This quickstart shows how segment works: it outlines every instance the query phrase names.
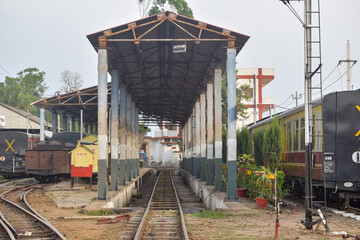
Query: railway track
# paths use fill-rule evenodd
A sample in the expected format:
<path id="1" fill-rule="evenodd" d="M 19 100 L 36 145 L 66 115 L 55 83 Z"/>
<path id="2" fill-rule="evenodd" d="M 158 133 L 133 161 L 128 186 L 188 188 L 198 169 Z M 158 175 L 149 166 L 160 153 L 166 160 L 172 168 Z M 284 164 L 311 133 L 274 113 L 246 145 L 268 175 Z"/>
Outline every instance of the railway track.
<path id="1" fill-rule="evenodd" d="M 63 235 L 48 222 L 35 211 L 31 207 L 26 200 L 26 194 L 32 190 L 28 189 L 26 190 L 27 186 L 13 188 L 5 192 L 1 193 L 0 200 L 0 216 L 1 220 L 10 231 L 15 239 L 27 239 L 48 240 L 53 239 L 55 240 L 66 239 Z"/>
<path id="2" fill-rule="evenodd" d="M 156 182 L 146 209 L 141 219 L 137 215 L 137 220 L 139 223 L 134 239 L 185 239 L 189 239 L 186 229 L 184 218 L 172 176 L 170 170 L 162 170 Z"/>

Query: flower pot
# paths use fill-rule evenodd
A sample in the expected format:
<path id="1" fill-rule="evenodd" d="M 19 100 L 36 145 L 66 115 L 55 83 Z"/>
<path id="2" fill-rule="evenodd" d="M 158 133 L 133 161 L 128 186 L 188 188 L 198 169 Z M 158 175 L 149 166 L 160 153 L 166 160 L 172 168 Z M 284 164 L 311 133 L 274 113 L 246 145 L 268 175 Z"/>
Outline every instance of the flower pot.
<path id="1" fill-rule="evenodd" d="M 256 197 L 256 202 L 259 209 L 264 209 L 266 206 L 268 199 L 264 198 L 262 198 Z"/>
<path id="2" fill-rule="evenodd" d="M 245 188 L 238 188 L 237 191 L 238 197 L 245 197 L 246 190 L 248 189 Z"/>

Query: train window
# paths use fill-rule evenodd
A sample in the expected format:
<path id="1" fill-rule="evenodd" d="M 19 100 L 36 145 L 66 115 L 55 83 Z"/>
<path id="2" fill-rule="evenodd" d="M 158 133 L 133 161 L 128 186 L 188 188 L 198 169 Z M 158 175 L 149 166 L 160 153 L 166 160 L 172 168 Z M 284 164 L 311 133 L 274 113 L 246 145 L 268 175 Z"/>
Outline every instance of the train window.
<path id="1" fill-rule="evenodd" d="M 297 119 L 293 121 L 294 125 L 293 127 L 294 131 L 294 151 L 298 151 L 299 149 L 298 142 L 299 144 L 298 136 L 299 138 L 298 130 L 299 132 L 299 120 Z"/>
<path id="2" fill-rule="evenodd" d="M 305 150 L 305 119 L 303 118 L 301 118 L 301 121 L 300 126 L 301 124 L 300 133 L 300 150 Z"/>
<path id="3" fill-rule="evenodd" d="M 316 122 L 315 120 L 315 116 L 313 113 L 312 118 L 312 133 L 311 131 L 312 139 L 312 150 L 315 150 L 315 134 L 316 136 L 315 127 Z"/>
<path id="4" fill-rule="evenodd" d="M 288 122 L 287 125 L 287 151 L 290 152 L 291 152 L 291 141 L 292 143 L 291 139 L 292 141 L 291 130 L 291 122 Z"/>

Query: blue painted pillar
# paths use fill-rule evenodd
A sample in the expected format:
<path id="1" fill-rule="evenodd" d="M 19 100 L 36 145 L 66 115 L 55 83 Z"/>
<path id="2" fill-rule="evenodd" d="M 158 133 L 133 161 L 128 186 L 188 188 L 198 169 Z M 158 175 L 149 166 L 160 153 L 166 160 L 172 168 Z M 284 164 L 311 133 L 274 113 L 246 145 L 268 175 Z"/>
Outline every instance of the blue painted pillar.
<path id="1" fill-rule="evenodd" d="M 108 115 L 107 96 L 107 74 L 108 68 L 107 55 L 106 42 L 100 42 L 100 47 L 98 50 L 98 184 L 97 191 L 99 200 L 107 200 L 108 196 L 107 179 L 107 130 L 108 123 L 107 119 Z"/>
<path id="2" fill-rule="evenodd" d="M 126 145 L 126 136 L 127 132 L 126 127 L 126 101 L 127 97 L 126 90 L 126 84 L 121 82 L 120 87 L 120 138 L 120 161 L 119 165 L 120 171 L 119 184 L 121 185 L 125 185 L 126 183 L 126 150 L 127 152 Z"/>
<path id="3" fill-rule="evenodd" d="M 65 112 L 62 116 L 62 126 L 63 132 L 66 132 L 68 130 L 67 127 L 67 117 Z"/>
<path id="4" fill-rule="evenodd" d="M 213 124 L 214 126 L 213 117 L 213 84 L 214 83 L 211 82 L 207 83 L 207 90 L 206 94 L 207 102 L 207 173 L 206 178 L 208 186 L 209 185 L 213 185 L 213 130 Z"/>
<path id="5" fill-rule="evenodd" d="M 227 194 L 228 200 L 233 201 L 238 199 L 237 195 L 236 174 L 236 113 L 237 109 L 236 104 L 236 60 L 235 62 L 236 54 L 236 49 L 233 47 L 229 47 L 227 50 L 227 103 L 228 111 L 227 116 L 228 120 L 227 127 L 227 182 Z"/>
<path id="6" fill-rule="evenodd" d="M 57 123 L 58 125 L 57 119 L 58 121 L 57 117 L 57 113 L 55 112 L 53 112 L 52 115 L 52 133 L 55 134 L 57 133 Z"/>
<path id="7" fill-rule="evenodd" d="M 42 108 L 44 107 L 40 108 L 40 141 L 44 141 L 45 139 L 45 117 L 44 108 Z"/>
<path id="8" fill-rule="evenodd" d="M 135 148 L 136 166 L 136 176 L 139 176 L 139 170 L 140 166 L 139 155 L 140 145 L 139 147 L 140 142 L 139 137 L 139 108 L 136 108 L 135 119 L 135 136 L 136 134 Z"/>
<path id="9" fill-rule="evenodd" d="M 131 173 L 131 168 L 132 150 L 132 144 L 131 146 L 132 140 L 132 132 L 131 134 L 132 126 L 132 113 L 131 108 L 132 104 L 131 97 L 130 93 L 127 93 L 126 106 L 127 104 L 126 123 L 126 128 L 127 130 L 126 139 L 126 179 L 127 181 L 131 181 L 132 178 Z"/>
<path id="10" fill-rule="evenodd" d="M 131 166 L 131 174 L 132 178 L 135 178 L 136 176 L 136 103 L 133 101 L 132 100 L 131 111 L 132 115 L 131 120 L 131 147 L 132 151 Z"/>
<path id="11" fill-rule="evenodd" d="M 222 72 L 221 68 L 217 68 L 214 72 L 214 115 L 215 137 L 214 135 L 215 143 L 215 190 L 220 191 L 221 191 L 223 187 L 222 170 L 223 163 L 222 158 L 222 120 L 221 89 L 221 80 Z"/>
<path id="12" fill-rule="evenodd" d="M 75 132 L 75 118 L 73 117 L 71 117 L 71 131 L 74 132 Z"/>
<path id="13" fill-rule="evenodd" d="M 118 191 L 119 182 L 118 173 L 118 165 L 119 139 L 118 137 L 119 121 L 118 117 L 119 113 L 119 87 L 118 70 L 114 68 L 111 72 L 111 191 Z"/>

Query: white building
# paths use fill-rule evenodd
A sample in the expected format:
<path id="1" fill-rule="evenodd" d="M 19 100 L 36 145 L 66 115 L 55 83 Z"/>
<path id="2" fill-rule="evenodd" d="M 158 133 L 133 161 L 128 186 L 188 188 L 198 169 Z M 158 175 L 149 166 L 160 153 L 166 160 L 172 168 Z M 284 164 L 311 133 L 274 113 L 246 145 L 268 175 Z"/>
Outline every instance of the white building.
<path id="1" fill-rule="evenodd" d="M 150 140 L 150 147 L 149 152 L 147 155 L 151 162 L 158 165 L 175 165 L 177 166 L 179 162 L 182 158 L 182 152 L 180 151 L 178 141 L 181 140 L 181 130 L 180 126 L 173 124 L 165 124 L 164 127 L 160 127 L 160 129 L 155 131 L 155 137 L 151 138 L 146 138 Z"/>
<path id="2" fill-rule="evenodd" d="M 274 107 L 274 97 L 263 97 L 262 92 L 263 87 L 264 87 L 274 79 L 274 68 L 241 68 L 237 70 L 237 87 L 246 84 L 250 86 L 249 90 L 245 94 L 251 98 L 243 102 L 248 109 L 246 110 L 248 118 L 244 119 L 238 116 L 237 121 L 237 129 L 241 129 L 242 127 L 254 122 L 254 118 L 256 121 L 263 118 L 263 113 Z M 256 96 L 256 109 L 255 105 L 254 96 Z M 256 79 L 254 88 L 254 74 Z M 256 113 L 254 116 L 254 110 L 255 109 Z"/>

